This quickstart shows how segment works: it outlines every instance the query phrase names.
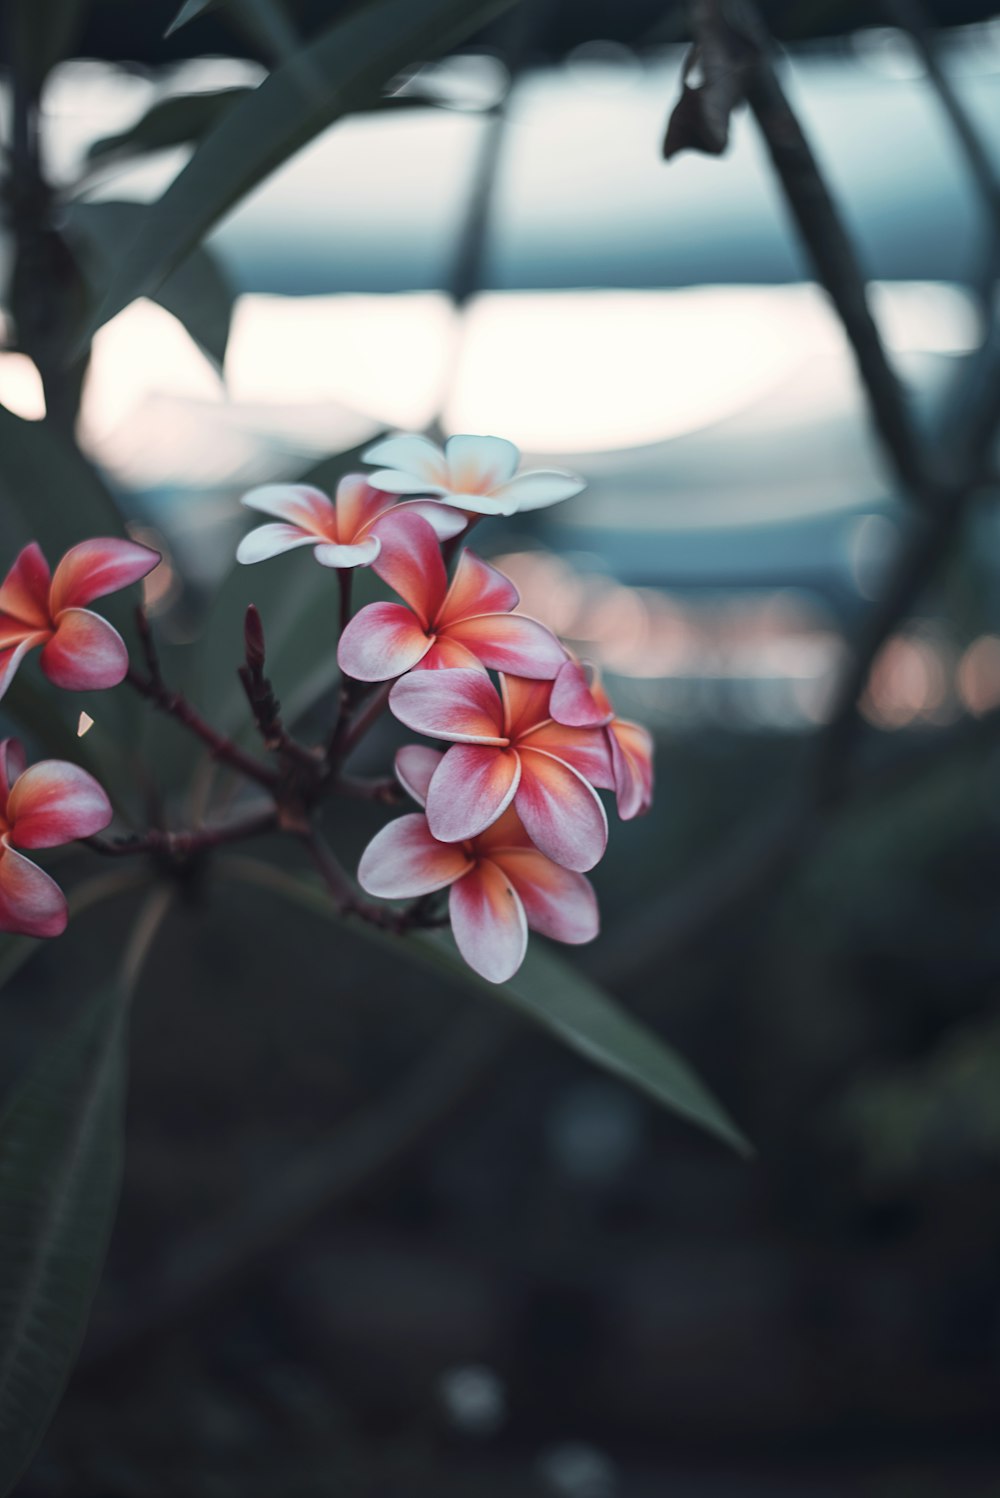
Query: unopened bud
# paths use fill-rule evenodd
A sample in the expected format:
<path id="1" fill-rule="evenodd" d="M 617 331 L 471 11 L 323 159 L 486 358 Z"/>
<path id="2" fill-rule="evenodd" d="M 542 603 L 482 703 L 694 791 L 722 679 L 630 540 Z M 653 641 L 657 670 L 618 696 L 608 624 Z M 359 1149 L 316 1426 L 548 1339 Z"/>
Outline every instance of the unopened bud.
<path id="1" fill-rule="evenodd" d="M 260 671 L 264 666 L 266 655 L 264 632 L 259 612 L 254 605 L 250 604 L 245 612 L 244 633 L 246 660 L 251 671 Z"/>

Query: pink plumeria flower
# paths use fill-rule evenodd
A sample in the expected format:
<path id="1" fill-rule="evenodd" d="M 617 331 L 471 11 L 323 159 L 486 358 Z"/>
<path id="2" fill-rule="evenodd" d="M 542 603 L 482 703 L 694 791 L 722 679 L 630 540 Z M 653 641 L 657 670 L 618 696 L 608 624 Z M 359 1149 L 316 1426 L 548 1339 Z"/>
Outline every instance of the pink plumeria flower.
<path id="1" fill-rule="evenodd" d="M 601 729 L 566 727 L 555 722 L 548 713 L 551 683 L 500 674 L 500 694 L 484 672 L 456 669 L 439 672 L 411 673 L 394 683 L 388 703 L 396 718 L 419 733 L 452 742 L 430 780 L 426 808 L 431 834 L 447 844 L 477 837 L 513 804 L 532 842 L 548 857 L 568 869 L 585 873 L 602 858 L 607 842 L 607 818 L 594 786 L 612 787 L 607 738 Z"/>
<path id="2" fill-rule="evenodd" d="M 67 551 L 52 576 L 39 544 L 32 542 L 20 552 L 0 589 L 0 698 L 4 695 L 26 653 L 40 645 L 42 670 L 55 685 L 74 690 L 92 690 L 118 685 L 128 672 L 128 653 L 119 633 L 103 618 L 83 606 L 95 599 L 119 590 L 145 577 L 160 561 L 160 553 L 137 543 L 116 538 L 100 538 L 82 542 Z"/>
<path id="3" fill-rule="evenodd" d="M 418 494 L 435 496 L 441 503 L 480 515 L 505 516 L 549 506 L 580 493 L 586 484 L 577 475 L 559 470 L 534 470 L 516 474 L 520 455 L 517 446 L 503 438 L 483 435 L 452 435 L 442 449 L 425 437 L 403 434 L 378 442 L 364 453 L 364 461 L 381 465 L 368 479 L 375 487 L 393 494 Z"/>
<path id="4" fill-rule="evenodd" d="M 53 937 L 61 934 L 67 924 L 67 904 L 59 885 L 16 849 L 52 848 L 100 832 L 111 822 L 112 808 L 102 788 L 86 771 L 71 763 L 53 760 L 41 761 L 28 768 L 21 743 L 10 738 L 0 741 L 0 930 L 36 937 Z"/>
<path id="5" fill-rule="evenodd" d="M 569 659 L 553 683 L 550 706 L 554 720 L 565 725 L 580 727 L 603 726 L 608 737 L 614 788 L 620 817 L 626 821 L 649 811 L 653 795 L 653 739 L 642 725 L 618 717 L 604 689 L 598 671 L 588 664 Z"/>
<path id="6" fill-rule="evenodd" d="M 277 517 L 277 523 L 265 524 L 246 534 L 235 553 L 238 561 L 249 565 L 302 546 L 312 546 L 317 561 L 330 568 L 351 568 L 371 565 L 379 555 L 381 545 L 376 525 L 385 514 L 400 508 L 387 494 L 372 487 L 362 475 L 346 474 L 338 483 L 335 503 L 321 491 L 306 485 L 263 485 L 244 494 L 240 502 L 249 509 Z M 407 504 L 427 521 L 441 540 L 459 534 L 465 525 L 465 518 L 451 513 L 443 506 L 429 501 Z"/>
<path id="7" fill-rule="evenodd" d="M 552 633 L 538 621 L 511 613 L 520 597 L 508 578 L 467 549 L 461 555 L 450 587 L 436 536 L 424 519 L 401 509 L 383 520 L 380 530 L 382 549 L 375 565 L 376 572 L 405 600 L 407 606 L 389 602 L 368 604 L 348 623 L 339 642 L 338 661 L 344 674 L 368 682 L 388 680 L 414 668 L 432 669 L 453 668 L 507 670 L 526 677 L 552 679 L 566 660 L 566 652 Z"/>
<path id="8" fill-rule="evenodd" d="M 405 899 L 449 888 L 449 919 L 460 954 L 473 970 L 490 982 L 503 983 L 515 975 L 525 957 L 529 928 L 562 943 L 581 944 L 597 936 L 599 921 L 596 898 L 588 879 L 546 858 L 532 844 L 514 809 L 510 807 L 478 837 L 458 843 L 444 843 L 433 837 L 425 814 L 404 815 L 382 829 L 365 850 L 358 870 L 359 883 L 370 894 L 389 899 Z M 444 756 L 429 747 L 411 745 L 399 751 L 396 762 L 397 777 L 418 803 L 424 806 L 432 779 Z"/>

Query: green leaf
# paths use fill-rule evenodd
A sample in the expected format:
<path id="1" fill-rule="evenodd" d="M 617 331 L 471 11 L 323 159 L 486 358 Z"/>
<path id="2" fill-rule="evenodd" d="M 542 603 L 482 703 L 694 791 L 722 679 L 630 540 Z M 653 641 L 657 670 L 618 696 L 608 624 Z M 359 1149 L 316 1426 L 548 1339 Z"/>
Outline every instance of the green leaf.
<path id="1" fill-rule="evenodd" d="M 154 299 L 181 322 L 194 339 L 220 367 L 224 361 L 235 298 L 235 294 L 215 255 L 203 246 L 193 250 L 153 293 Z M 144 204 L 122 201 L 76 202 L 68 208 L 67 235 L 78 250 L 82 268 L 97 299 L 120 256 L 121 245 L 132 240 L 149 211 Z"/>
<path id="2" fill-rule="evenodd" d="M 247 87 L 231 87 L 220 90 L 178 95 L 158 101 L 132 125 L 123 131 L 93 141 L 87 150 L 87 160 L 91 165 L 102 164 L 109 159 L 144 154 L 188 144 L 201 138 L 241 98 L 253 91 Z"/>
<path id="3" fill-rule="evenodd" d="M 26 421 L 0 405 L 0 559 L 35 538 L 52 558 L 57 557 L 70 545 L 86 536 L 122 533 L 122 519 L 117 504 L 101 478 L 80 452 L 46 421 Z"/>
<path id="4" fill-rule="evenodd" d="M 42 5 L 36 0 L 7 0 L 10 10 L 11 51 L 17 68 L 22 71 L 30 91 L 38 92 L 51 69 L 68 55 L 75 44 L 89 5 L 89 0 L 48 0 Z"/>
<path id="5" fill-rule="evenodd" d="M 180 28 L 196 18 L 201 14 L 218 6 L 221 0 L 184 0 L 183 4 L 164 34 L 165 38 L 170 36 Z"/>
<path id="6" fill-rule="evenodd" d="M 405 962 L 420 961 L 450 978 L 509 1003 L 589 1061 L 636 1087 L 661 1105 L 696 1124 L 745 1155 L 753 1154 L 749 1142 L 685 1061 L 646 1026 L 629 1016 L 612 998 L 535 937 L 520 971 L 504 985 L 489 984 L 465 966 L 449 934 L 421 931 L 397 937 L 360 921 L 348 922 L 335 911 L 324 888 L 250 859 L 228 858 L 219 863 L 232 876 L 264 886 L 382 946 L 394 948 Z"/>
<path id="7" fill-rule="evenodd" d="M 255 91 L 235 105 L 201 141 L 184 169 L 144 215 L 140 229 L 120 260 L 98 311 L 86 332 L 86 337 L 138 296 L 152 295 L 224 214 L 302 146 L 343 115 L 366 105 L 400 70 L 431 53 L 444 51 L 514 0 L 376 0 L 360 10 L 355 9 L 275 70 Z M 303 66 L 322 88 L 302 88 Z"/>
<path id="8" fill-rule="evenodd" d="M 15 1095 L 0 1122 L 0 1494 L 8 1495 L 27 1465 L 49 1423 L 78 1352 L 105 1257 L 120 1186 L 126 1059 L 124 998 L 117 987 L 88 1007 L 70 1035 L 44 1059 Z"/>

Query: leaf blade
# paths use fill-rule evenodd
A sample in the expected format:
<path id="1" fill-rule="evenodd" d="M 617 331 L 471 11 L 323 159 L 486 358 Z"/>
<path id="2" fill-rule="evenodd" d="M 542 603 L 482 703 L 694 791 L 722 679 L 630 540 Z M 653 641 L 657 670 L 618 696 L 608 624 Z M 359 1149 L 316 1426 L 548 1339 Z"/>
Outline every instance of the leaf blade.
<path id="1" fill-rule="evenodd" d="M 151 206 L 85 335 L 88 340 L 96 329 L 139 295 L 150 295 L 229 209 L 300 147 L 345 114 L 363 105 L 403 68 L 428 51 L 443 50 L 516 0 L 380 0 L 349 14 L 283 63 L 246 99 L 238 102 L 200 142 L 192 157 L 158 201 Z M 301 78 L 303 66 L 326 90 L 302 89 Z"/>

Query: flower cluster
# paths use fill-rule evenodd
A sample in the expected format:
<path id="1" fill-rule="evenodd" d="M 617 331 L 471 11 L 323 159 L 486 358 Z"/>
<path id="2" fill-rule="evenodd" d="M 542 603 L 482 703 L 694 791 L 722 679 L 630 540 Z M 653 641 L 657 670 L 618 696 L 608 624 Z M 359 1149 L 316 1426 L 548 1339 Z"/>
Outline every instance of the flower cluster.
<path id="1" fill-rule="evenodd" d="M 369 565 L 402 601 L 367 604 L 349 621 L 339 640 L 338 661 L 344 676 L 361 683 L 392 682 L 387 705 L 401 724 L 450 747 L 406 746 L 396 758 L 396 777 L 422 810 L 403 816 L 377 834 L 361 860 L 357 878 L 367 893 L 390 900 L 419 899 L 447 889 L 450 925 L 463 958 L 484 978 L 499 983 L 513 976 L 524 958 L 529 928 L 566 943 L 588 942 L 598 931 L 597 901 L 585 875 L 605 853 L 609 824 L 598 790 L 614 791 L 620 816 L 629 819 L 649 808 L 652 789 L 652 743 L 643 727 L 617 718 L 600 681 L 539 622 L 514 612 L 520 599 L 512 581 L 467 548 L 460 554 L 450 579 L 441 544 L 486 516 L 503 516 L 556 503 L 584 487 L 574 475 L 553 471 L 517 472 L 518 450 L 503 438 L 455 435 L 441 448 L 424 438 L 400 435 L 374 445 L 364 458 L 382 466 L 365 478 L 354 474 L 340 481 L 335 504 L 315 490 L 267 488 L 250 492 L 243 503 L 279 517 L 284 524 L 263 527 L 245 539 L 238 554 L 245 561 L 308 543 L 325 566 Z"/>

